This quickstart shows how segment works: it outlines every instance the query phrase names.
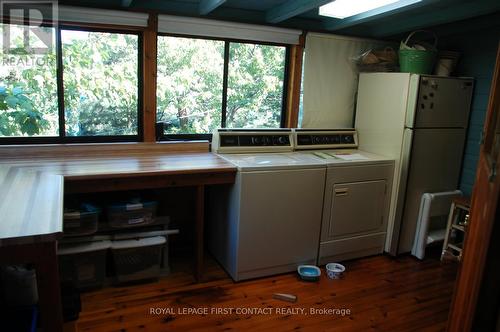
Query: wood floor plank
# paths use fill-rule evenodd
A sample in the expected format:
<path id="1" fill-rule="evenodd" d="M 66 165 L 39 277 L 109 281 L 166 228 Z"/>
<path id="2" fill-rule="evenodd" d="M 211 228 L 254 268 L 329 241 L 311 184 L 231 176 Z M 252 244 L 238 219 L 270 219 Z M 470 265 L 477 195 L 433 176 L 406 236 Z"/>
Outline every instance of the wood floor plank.
<path id="1" fill-rule="evenodd" d="M 341 280 L 328 280 L 324 274 L 318 283 L 310 283 L 299 280 L 294 272 L 271 277 L 235 283 L 212 261 L 208 260 L 206 268 L 206 282 L 196 284 L 188 272 L 179 271 L 154 283 L 124 287 L 110 287 L 82 295 L 83 310 L 75 326 L 77 331 L 269 331 L 377 331 L 444 331 L 457 267 L 452 264 L 443 264 L 432 258 L 420 261 L 408 256 L 395 259 L 385 256 L 376 256 L 344 263 L 348 269 Z M 205 315 L 183 315 L 176 311 L 188 308 L 223 308 L 249 310 L 253 308 L 270 310 L 271 314 L 253 314 L 244 312 L 222 315 L 210 313 Z M 272 299 L 272 293 L 290 293 L 298 296 L 297 304 Z M 311 309 L 350 309 L 350 315 L 321 314 L 310 312 Z M 175 313 L 152 315 L 149 310 L 156 308 L 170 308 Z M 305 314 L 279 313 L 275 310 L 294 310 Z"/>

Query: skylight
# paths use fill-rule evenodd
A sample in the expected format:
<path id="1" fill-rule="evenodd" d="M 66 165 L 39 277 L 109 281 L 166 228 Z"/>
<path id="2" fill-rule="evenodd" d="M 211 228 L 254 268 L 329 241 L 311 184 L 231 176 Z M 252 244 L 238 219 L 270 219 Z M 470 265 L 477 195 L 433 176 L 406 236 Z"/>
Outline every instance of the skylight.
<path id="1" fill-rule="evenodd" d="M 332 17 L 341 19 L 352 16 L 375 9 L 381 7 L 394 3 L 401 1 L 399 0 L 337 0 L 322 6 L 319 9 L 319 15 Z"/>

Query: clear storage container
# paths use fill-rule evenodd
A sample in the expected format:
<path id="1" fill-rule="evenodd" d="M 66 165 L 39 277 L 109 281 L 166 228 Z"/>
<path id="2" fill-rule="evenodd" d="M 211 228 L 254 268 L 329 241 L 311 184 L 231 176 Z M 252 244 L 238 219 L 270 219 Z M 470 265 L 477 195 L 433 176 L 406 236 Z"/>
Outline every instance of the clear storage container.
<path id="1" fill-rule="evenodd" d="M 65 236 L 75 236 L 88 235 L 92 234 L 96 232 L 98 227 L 98 218 L 100 213 L 100 209 L 90 204 L 82 204 L 79 209 L 65 209 L 63 216 L 63 231 Z"/>
<path id="2" fill-rule="evenodd" d="M 106 274 L 106 257 L 107 251 L 111 246 L 111 241 L 98 241 L 94 242 L 68 244 L 60 245 L 58 249 L 59 269 L 61 282 L 72 282 L 78 289 L 82 290 L 102 287 Z"/>
<path id="3" fill-rule="evenodd" d="M 157 278 L 159 277 L 160 273 L 163 246 L 167 243 L 166 238 L 162 236 L 128 240 L 113 241 L 111 245 L 112 259 L 115 276 L 115 281 L 119 283 Z"/>
<path id="4" fill-rule="evenodd" d="M 157 203 L 156 201 L 143 201 L 136 199 L 128 202 L 116 204 L 112 204 L 107 207 L 108 226 L 115 228 L 123 228 L 146 225 L 153 222 L 156 215 Z"/>

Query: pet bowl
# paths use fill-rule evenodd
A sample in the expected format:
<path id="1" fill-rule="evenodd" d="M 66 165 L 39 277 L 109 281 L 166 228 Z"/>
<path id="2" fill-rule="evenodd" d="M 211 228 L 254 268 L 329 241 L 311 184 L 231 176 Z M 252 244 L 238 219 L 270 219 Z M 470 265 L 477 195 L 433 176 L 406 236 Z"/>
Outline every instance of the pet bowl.
<path id="1" fill-rule="evenodd" d="M 300 265 L 297 270 L 300 277 L 302 279 L 306 281 L 315 281 L 319 280 L 321 274 L 321 270 L 316 266 L 312 265 Z"/>
<path id="2" fill-rule="evenodd" d="M 342 265 L 337 263 L 330 263 L 326 265 L 327 276 L 331 279 L 339 279 L 344 271 L 345 271 L 345 266 Z"/>

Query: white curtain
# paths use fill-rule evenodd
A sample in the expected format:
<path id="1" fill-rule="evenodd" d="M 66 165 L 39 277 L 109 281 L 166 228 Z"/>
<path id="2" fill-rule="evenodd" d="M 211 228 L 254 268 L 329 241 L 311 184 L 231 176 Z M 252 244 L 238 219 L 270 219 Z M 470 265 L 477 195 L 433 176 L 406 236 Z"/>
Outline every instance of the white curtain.
<path id="1" fill-rule="evenodd" d="M 329 34 L 309 33 L 306 38 L 304 66 L 303 93 L 303 110 L 301 128 L 352 128 L 357 87 L 357 73 L 350 59 L 357 56 L 367 50 L 374 48 L 382 48 L 388 44 L 387 42 L 341 36 Z"/>
<path id="2" fill-rule="evenodd" d="M 159 15 L 158 20 L 158 32 L 188 35 L 193 36 L 236 39 L 241 40 L 279 43 L 283 44 L 298 44 L 302 31 L 298 30 L 250 24 L 237 23 L 208 19 L 195 18 L 166 15 Z"/>

